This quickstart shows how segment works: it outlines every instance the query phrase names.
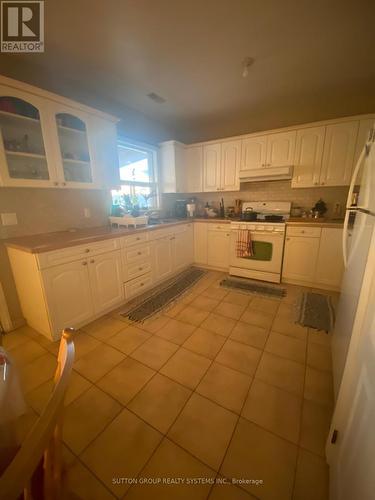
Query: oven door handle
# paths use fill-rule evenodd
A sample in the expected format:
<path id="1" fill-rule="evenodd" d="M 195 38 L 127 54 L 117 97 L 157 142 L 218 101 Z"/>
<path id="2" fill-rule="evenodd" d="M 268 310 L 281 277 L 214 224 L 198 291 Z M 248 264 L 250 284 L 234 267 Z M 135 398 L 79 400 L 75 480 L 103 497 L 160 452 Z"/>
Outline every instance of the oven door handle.
<path id="1" fill-rule="evenodd" d="M 261 231 L 249 230 L 251 232 L 251 236 L 254 237 L 257 235 L 263 235 L 276 236 L 283 237 L 285 236 L 285 232 L 266 232 Z M 235 229 L 232 229 L 231 231 L 232 233 L 236 233 L 239 231 Z"/>

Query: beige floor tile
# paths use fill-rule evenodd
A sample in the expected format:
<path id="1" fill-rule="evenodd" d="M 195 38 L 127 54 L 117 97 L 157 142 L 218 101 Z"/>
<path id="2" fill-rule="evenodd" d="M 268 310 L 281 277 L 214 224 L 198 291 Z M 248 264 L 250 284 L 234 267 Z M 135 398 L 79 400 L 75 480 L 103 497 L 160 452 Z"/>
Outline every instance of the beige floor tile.
<path id="1" fill-rule="evenodd" d="M 262 353 L 260 350 L 250 346 L 228 339 L 224 346 L 218 355 L 216 361 L 224 365 L 252 376 L 254 375 Z"/>
<path id="2" fill-rule="evenodd" d="M 285 303 L 294 305 L 299 298 L 302 292 L 305 291 L 309 291 L 309 287 L 297 286 L 299 285 L 282 284 L 286 288 L 287 292 L 286 296 L 282 298 L 282 302 Z"/>
<path id="3" fill-rule="evenodd" d="M 208 311 L 212 311 L 214 308 L 218 306 L 219 302 L 219 300 L 210 298 L 206 296 L 201 295 L 197 297 L 191 302 L 191 306 Z"/>
<path id="4" fill-rule="evenodd" d="M 307 352 L 307 365 L 318 370 L 328 371 L 331 372 L 332 370 L 332 362 L 331 351 L 330 347 L 323 345 L 309 342 Z"/>
<path id="5" fill-rule="evenodd" d="M 202 328 L 198 328 L 188 339 L 183 345 L 184 348 L 191 350 L 208 358 L 214 359 L 224 344 L 226 339 L 222 336 L 209 331 Z"/>
<path id="6" fill-rule="evenodd" d="M 137 349 L 131 354 L 131 357 L 148 366 L 155 370 L 159 370 L 167 361 L 178 349 L 178 345 L 165 340 L 158 337 L 151 337 Z"/>
<path id="7" fill-rule="evenodd" d="M 306 342 L 286 335 L 271 331 L 269 336 L 265 347 L 265 351 L 269 352 L 288 359 L 304 364 L 306 356 Z"/>
<path id="8" fill-rule="evenodd" d="M 124 409 L 84 452 L 81 457 L 83 461 L 100 480 L 120 499 L 130 487 L 120 481 L 118 485 L 112 481 L 113 478 L 136 477 L 145 465 L 162 439 L 162 435 L 126 409 Z"/>
<path id="9" fill-rule="evenodd" d="M 327 333 L 324 331 L 317 330 L 309 328 L 308 331 L 308 342 L 311 343 L 323 345 L 329 347 L 331 346 L 332 333 Z"/>
<path id="10" fill-rule="evenodd" d="M 268 330 L 271 326 L 274 316 L 264 312 L 255 310 L 256 309 L 247 308 L 241 317 L 241 321 L 263 328 Z"/>
<path id="11" fill-rule="evenodd" d="M 176 320 L 172 318 L 156 333 L 156 335 L 166 340 L 170 341 L 179 345 L 183 344 L 187 338 L 191 335 L 196 328 L 195 326 L 181 321 Z"/>
<path id="12" fill-rule="evenodd" d="M 24 441 L 27 435 L 30 431 L 33 426 L 36 422 L 38 418 L 37 414 L 30 406 L 26 406 L 25 412 L 18 418 L 14 425 L 14 430 L 16 442 L 21 445 Z M 3 446 L 3 441 L 2 444 Z"/>
<path id="13" fill-rule="evenodd" d="M 329 498 L 328 484 L 329 472 L 328 467 L 324 460 L 300 448 L 298 456 L 297 467 L 294 490 L 293 500 L 328 500 Z"/>
<path id="14" fill-rule="evenodd" d="M 66 491 L 63 495 L 63 500 L 85 499 L 96 500 L 114 500 L 116 497 L 110 493 L 96 477 L 76 458 L 73 462 L 66 467 L 64 478 L 64 483 Z"/>
<path id="15" fill-rule="evenodd" d="M 288 320 L 285 318 L 276 316 L 272 326 L 272 330 L 276 332 L 296 338 L 305 341 L 307 337 L 307 328 Z"/>
<path id="16" fill-rule="evenodd" d="M 262 380 L 267 383 L 292 393 L 298 396 L 302 396 L 303 392 L 304 378 L 305 369 L 303 365 L 287 359 L 265 352 L 264 352 L 255 375 L 256 378 Z"/>
<path id="17" fill-rule="evenodd" d="M 300 442 L 300 446 L 312 452 L 325 457 L 325 446 L 329 431 L 331 419 L 331 409 L 325 406 L 304 399 L 302 418 Z"/>
<path id="18" fill-rule="evenodd" d="M 102 391 L 93 386 L 65 408 L 64 414 L 63 437 L 64 441 L 75 454 L 80 454 L 83 450 L 109 423 L 121 410 L 121 405 Z"/>
<path id="19" fill-rule="evenodd" d="M 275 315 L 278 310 L 280 304 L 280 300 L 264 298 L 265 297 L 254 297 L 250 304 L 250 309 L 255 309 L 255 310 L 264 312 L 271 315 Z"/>
<path id="20" fill-rule="evenodd" d="M 74 336 L 75 356 L 75 360 L 79 360 L 78 359 L 102 344 L 102 342 L 91 336 L 81 331 Z"/>
<path id="21" fill-rule="evenodd" d="M 25 394 L 47 381 L 53 377 L 57 367 L 56 357 L 48 353 L 39 357 L 33 361 L 25 365 L 19 366 L 19 371 L 22 388 Z"/>
<path id="22" fill-rule="evenodd" d="M 140 328 L 133 326 L 128 326 L 119 332 L 108 341 L 109 345 L 117 349 L 125 354 L 130 354 L 138 347 L 151 337 L 151 334 L 145 331 Z"/>
<path id="23" fill-rule="evenodd" d="M 196 390 L 200 394 L 232 411 L 236 413 L 240 412 L 248 391 L 252 378 L 249 376 L 214 362 L 200 383 Z"/>
<path id="24" fill-rule="evenodd" d="M 206 372 L 211 363 L 210 359 L 183 348 L 181 348 L 173 355 L 163 367 L 160 372 L 170 378 L 189 388 L 194 389 L 198 384 Z"/>
<path id="25" fill-rule="evenodd" d="M 238 417 L 233 413 L 200 396 L 197 394 L 193 394 L 169 432 L 168 435 L 173 441 L 180 445 L 196 457 L 209 466 L 216 470 L 218 469 L 223 458 L 228 445 Z"/>
<path id="26" fill-rule="evenodd" d="M 185 302 L 177 301 L 175 304 L 168 308 L 164 311 L 164 315 L 169 316 L 167 317 L 175 318 L 186 306 Z"/>
<path id="27" fill-rule="evenodd" d="M 247 399 L 242 412 L 242 416 L 264 428 L 298 445 L 300 424 L 302 401 L 300 398 L 280 389 L 255 379 L 252 385 Z"/>
<path id="28" fill-rule="evenodd" d="M 9 350 L 18 347 L 22 344 L 30 340 L 29 327 L 25 326 L 14 331 L 4 334 L 2 338 L 3 345 L 6 350 Z"/>
<path id="29" fill-rule="evenodd" d="M 97 347 L 83 356 L 75 363 L 74 368 L 83 376 L 93 382 L 96 382 L 117 365 L 125 358 L 125 355 L 113 348 L 105 344 L 104 344 Z"/>
<path id="30" fill-rule="evenodd" d="M 199 296 L 199 294 L 194 292 L 189 292 L 183 295 L 182 295 L 180 299 L 177 300 L 179 300 L 183 303 L 187 305 L 189 304 L 195 299 Z"/>
<path id="31" fill-rule="evenodd" d="M 256 498 L 243 490 L 229 483 L 230 480 L 228 478 L 228 484 L 224 485 L 215 485 L 212 490 L 207 500 L 256 500 Z"/>
<path id="32" fill-rule="evenodd" d="M 10 356 L 17 366 L 21 366 L 26 364 L 30 362 L 47 353 L 48 351 L 35 341 L 30 339 L 27 340 L 27 341 L 20 344 L 16 347 L 8 351 Z"/>
<path id="33" fill-rule="evenodd" d="M 334 405 L 333 404 L 333 387 L 332 374 L 328 372 L 324 372 L 307 366 L 306 371 L 306 378 L 305 383 L 304 398 L 322 404 L 330 406 Z"/>
<path id="34" fill-rule="evenodd" d="M 269 334 L 268 330 L 264 328 L 254 325 L 240 321 L 239 320 L 231 332 L 230 338 L 233 340 L 255 347 L 259 349 L 263 349 Z"/>
<path id="35" fill-rule="evenodd" d="M 185 387 L 162 375 L 156 374 L 136 396 L 128 405 L 128 408 L 148 423 L 164 434 L 166 433 L 182 409 L 192 392 Z"/>
<path id="36" fill-rule="evenodd" d="M 297 454 L 297 447 L 244 419 L 240 419 L 226 455 L 221 471 L 226 477 L 240 477 L 264 480 L 262 485 L 244 485 L 243 488 L 262 500 L 290 500 L 292 493 L 293 483 Z"/>
<path id="37" fill-rule="evenodd" d="M 148 319 L 140 325 L 142 329 L 147 331 L 151 333 L 155 333 L 159 331 L 162 327 L 164 327 L 169 320 L 169 317 L 164 315 L 159 315 L 161 316 L 155 316 Z"/>
<path id="38" fill-rule="evenodd" d="M 106 341 L 111 337 L 124 328 L 124 323 L 117 319 L 110 317 L 104 317 L 97 320 L 81 328 L 84 332 L 88 333 L 93 336 L 99 340 Z"/>
<path id="39" fill-rule="evenodd" d="M 27 395 L 27 400 L 31 407 L 39 414 L 43 411 L 53 390 L 54 386 L 53 378 L 46 382 L 29 393 Z M 65 405 L 68 405 L 80 396 L 84 392 L 92 386 L 92 384 L 78 373 L 73 370 L 71 374 L 64 401 Z"/>
<path id="40" fill-rule="evenodd" d="M 206 289 L 202 292 L 202 295 L 207 296 L 213 299 L 220 300 L 222 300 L 227 296 L 228 292 L 227 290 L 221 287 L 211 285 L 211 286 Z"/>
<path id="41" fill-rule="evenodd" d="M 200 327 L 215 333 L 223 336 L 228 337 L 236 324 L 236 320 L 226 317 L 220 315 L 220 314 L 211 313 L 204 321 Z"/>
<path id="42" fill-rule="evenodd" d="M 222 299 L 226 302 L 247 307 L 252 300 L 252 296 L 248 294 L 231 291 Z"/>
<path id="43" fill-rule="evenodd" d="M 246 307 L 245 305 L 236 304 L 223 301 L 223 302 L 219 303 L 219 304 L 214 310 L 215 313 L 235 320 L 239 320 L 243 312 L 245 311 Z"/>
<path id="44" fill-rule="evenodd" d="M 97 384 L 101 389 L 121 403 L 121 404 L 126 405 L 144 386 L 156 372 L 143 364 L 129 357 L 128 357 L 103 377 Z"/>
<path id="45" fill-rule="evenodd" d="M 210 312 L 187 305 L 176 317 L 176 319 L 193 325 L 198 326 L 206 319 Z"/>
<path id="46" fill-rule="evenodd" d="M 186 481 L 189 478 L 205 478 L 214 480 L 216 473 L 196 459 L 184 450 L 167 439 L 164 439 L 147 465 L 142 471 L 141 476 L 154 479 L 156 481 L 165 478 L 165 483 L 169 479 L 181 478 Z M 186 483 L 182 485 L 157 483 L 152 485 L 138 485 L 132 487 L 126 497 L 126 500 L 165 500 L 169 499 L 174 500 L 205 500 L 210 490 L 211 486 L 208 482 L 204 484 L 190 485 Z"/>
<path id="47" fill-rule="evenodd" d="M 294 320 L 295 312 L 295 308 L 292 304 L 284 303 L 282 300 L 277 311 L 276 317 L 279 318 L 283 318 L 289 321 L 289 322 L 293 322 Z"/>

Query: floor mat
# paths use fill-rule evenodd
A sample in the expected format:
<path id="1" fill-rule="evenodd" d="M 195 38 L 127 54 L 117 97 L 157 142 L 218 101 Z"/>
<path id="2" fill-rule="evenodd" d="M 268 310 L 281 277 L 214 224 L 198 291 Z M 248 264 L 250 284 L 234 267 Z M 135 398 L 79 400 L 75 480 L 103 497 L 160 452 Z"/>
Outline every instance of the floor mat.
<path id="1" fill-rule="evenodd" d="M 127 310 L 121 313 L 122 316 L 136 322 L 141 322 L 160 311 L 164 308 L 170 305 L 190 288 L 206 273 L 204 270 L 192 267 L 180 274 L 171 281 L 170 281 L 160 289 L 160 286 L 153 292 L 139 298 L 132 302 Z"/>
<path id="2" fill-rule="evenodd" d="M 286 296 L 286 289 L 281 286 L 250 279 L 242 278 L 229 277 L 221 281 L 220 286 L 231 289 L 235 289 L 237 291 L 247 293 L 255 293 L 267 296 L 279 298 Z"/>
<path id="3" fill-rule="evenodd" d="M 310 292 L 302 292 L 297 308 L 297 314 L 296 321 L 303 326 L 325 331 L 328 332 L 333 329 L 334 321 L 334 310 L 330 296 L 322 294 Z"/>

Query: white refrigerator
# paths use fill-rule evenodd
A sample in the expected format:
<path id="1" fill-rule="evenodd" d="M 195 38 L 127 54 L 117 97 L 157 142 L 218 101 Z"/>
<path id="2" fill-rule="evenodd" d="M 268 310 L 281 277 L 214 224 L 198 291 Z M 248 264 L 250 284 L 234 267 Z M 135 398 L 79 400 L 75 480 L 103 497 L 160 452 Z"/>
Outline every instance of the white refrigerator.
<path id="1" fill-rule="evenodd" d="M 336 314 L 336 319 L 334 331 L 332 338 L 332 352 L 335 399 L 337 398 L 345 365 L 355 319 L 366 266 L 368 262 L 371 239 L 375 225 L 375 124 L 369 134 L 368 139 L 356 165 L 353 174 L 348 195 L 343 234 L 343 251 L 345 271 L 342 283 L 340 298 Z M 356 205 L 352 204 L 354 192 L 359 193 Z"/>

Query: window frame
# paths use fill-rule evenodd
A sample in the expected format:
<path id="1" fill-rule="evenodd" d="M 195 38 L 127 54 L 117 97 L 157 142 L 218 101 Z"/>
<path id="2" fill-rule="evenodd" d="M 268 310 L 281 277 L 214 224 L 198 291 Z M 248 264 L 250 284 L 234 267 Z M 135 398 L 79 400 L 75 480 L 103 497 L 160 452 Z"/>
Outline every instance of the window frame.
<path id="1" fill-rule="evenodd" d="M 138 186 L 143 187 L 149 187 L 151 191 L 155 191 L 156 195 L 153 199 L 153 206 L 149 207 L 150 210 L 154 209 L 157 210 L 161 208 L 161 202 L 158 171 L 158 150 L 156 146 L 138 141 L 131 140 L 123 137 L 118 139 L 117 144 L 118 151 L 122 147 L 133 149 L 137 149 L 146 153 L 151 156 L 152 160 L 151 170 L 150 174 L 151 182 L 133 181 L 119 180 L 119 187 L 124 186 L 129 186 L 130 188 Z M 119 179 L 120 177 L 120 169 L 121 167 L 119 163 Z"/>

